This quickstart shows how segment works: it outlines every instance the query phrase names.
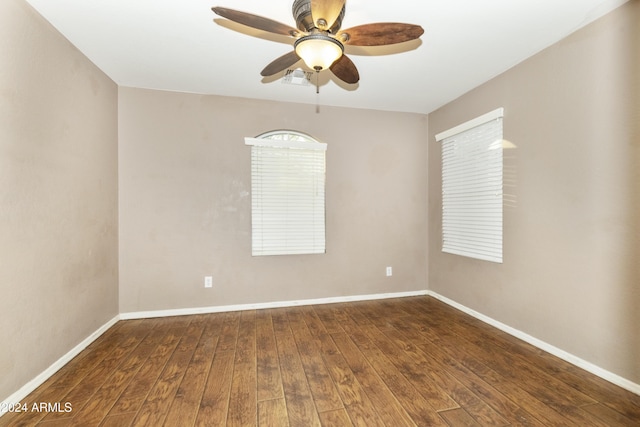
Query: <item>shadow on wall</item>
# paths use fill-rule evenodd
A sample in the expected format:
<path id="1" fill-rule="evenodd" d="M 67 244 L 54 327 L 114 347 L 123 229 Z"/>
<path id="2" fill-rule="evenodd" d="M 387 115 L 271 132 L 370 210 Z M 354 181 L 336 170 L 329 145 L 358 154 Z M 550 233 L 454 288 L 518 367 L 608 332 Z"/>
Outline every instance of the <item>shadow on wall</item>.
<path id="1" fill-rule="evenodd" d="M 516 194 L 517 182 L 517 145 L 512 142 L 504 139 L 502 144 L 503 152 L 503 209 L 517 209 L 517 198 Z"/>

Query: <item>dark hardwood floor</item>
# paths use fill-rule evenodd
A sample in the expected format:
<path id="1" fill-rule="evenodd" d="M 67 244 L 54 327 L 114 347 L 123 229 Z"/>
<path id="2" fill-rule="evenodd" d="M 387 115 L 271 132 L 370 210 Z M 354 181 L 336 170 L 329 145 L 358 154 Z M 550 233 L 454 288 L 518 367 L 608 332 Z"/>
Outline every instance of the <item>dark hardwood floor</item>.
<path id="1" fill-rule="evenodd" d="M 640 426 L 640 397 L 605 381 L 510 336 L 427 296 L 401 299 L 138 320 L 120 321 L 24 400 L 26 412 L 6 414 L 0 418 L 0 426 L 237 426 L 472 426 Z"/>

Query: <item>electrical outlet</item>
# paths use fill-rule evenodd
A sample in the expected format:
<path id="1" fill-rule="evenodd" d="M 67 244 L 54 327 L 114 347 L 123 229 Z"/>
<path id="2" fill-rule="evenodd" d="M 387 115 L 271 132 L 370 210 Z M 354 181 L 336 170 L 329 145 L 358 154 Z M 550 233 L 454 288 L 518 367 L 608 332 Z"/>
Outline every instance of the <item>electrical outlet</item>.
<path id="1" fill-rule="evenodd" d="M 204 287 L 207 288 L 212 288 L 213 284 L 213 280 L 212 276 L 205 276 L 204 281 Z"/>
<path id="2" fill-rule="evenodd" d="M 386 268 L 386 275 L 387 277 L 392 276 L 392 268 L 393 267 L 389 266 L 387 267 Z"/>

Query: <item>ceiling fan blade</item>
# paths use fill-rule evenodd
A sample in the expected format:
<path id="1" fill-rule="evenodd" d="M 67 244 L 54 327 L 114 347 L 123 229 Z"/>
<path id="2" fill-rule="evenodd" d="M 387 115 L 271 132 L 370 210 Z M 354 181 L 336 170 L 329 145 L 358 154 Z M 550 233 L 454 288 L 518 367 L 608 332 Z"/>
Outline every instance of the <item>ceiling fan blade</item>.
<path id="1" fill-rule="evenodd" d="M 345 0 L 311 0 L 311 13 L 315 24 L 322 30 L 326 30 L 332 27 L 345 5 Z M 325 21 L 325 25 L 318 25 L 319 20 Z"/>
<path id="2" fill-rule="evenodd" d="M 260 72 L 263 77 L 267 77 L 277 73 L 293 65 L 301 59 L 299 57 L 294 50 L 276 59 L 269 64 Z"/>
<path id="3" fill-rule="evenodd" d="M 344 44 L 356 46 L 378 46 L 394 44 L 409 41 L 419 38 L 424 32 L 423 28 L 418 25 L 399 23 L 373 23 L 354 27 L 341 31 L 337 34 L 337 38 L 343 41 Z"/>
<path id="4" fill-rule="evenodd" d="M 238 23 L 257 29 L 272 33 L 288 36 L 295 36 L 299 31 L 289 26 L 273 20 L 256 15 L 222 7 L 213 7 L 212 11 L 218 15 Z"/>
<path id="5" fill-rule="evenodd" d="M 330 69 L 336 77 L 345 82 L 349 84 L 356 84 L 359 80 L 359 75 L 358 71 L 356 67 L 353 63 L 346 55 L 342 55 L 338 60 L 331 65 Z"/>

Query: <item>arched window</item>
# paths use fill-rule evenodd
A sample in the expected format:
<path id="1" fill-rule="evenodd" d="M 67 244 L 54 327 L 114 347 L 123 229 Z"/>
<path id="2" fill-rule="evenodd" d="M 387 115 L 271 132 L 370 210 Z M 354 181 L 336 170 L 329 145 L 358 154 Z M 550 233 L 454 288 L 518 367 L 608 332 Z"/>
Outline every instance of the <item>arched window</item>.
<path id="1" fill-rule="evenodd" d="M 289 141 L 312 142 L 318 143 L 320 142 L 309 135 L 301 132 L 290 130 L 276 130 L 262 133 L 255 138 L 259 139 L 268 139 L 284 141 Z"/>
<path id="2" fill-rule="evenodd" d="M 325 161 L 326 145 L 303 133 L 289 130 L 278 130 L 264 133 L 255 138 L 245 138 L 245 143 L 251 146 L 252 245 L 252 255 L 320 254 L 325 252 Z"/>

